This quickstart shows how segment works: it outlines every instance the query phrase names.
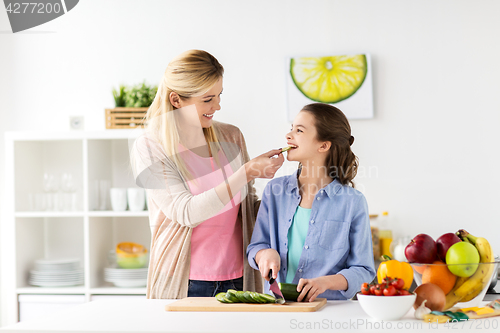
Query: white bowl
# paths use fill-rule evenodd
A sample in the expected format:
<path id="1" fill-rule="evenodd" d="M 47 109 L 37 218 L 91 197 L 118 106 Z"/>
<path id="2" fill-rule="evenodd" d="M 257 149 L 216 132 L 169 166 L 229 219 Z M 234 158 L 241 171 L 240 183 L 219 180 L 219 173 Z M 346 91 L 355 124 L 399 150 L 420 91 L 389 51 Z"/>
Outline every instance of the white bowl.
<path id="1" fill-rule="evenodd" d="M 357 298 L 362 308 L 369 316 L 379 320 L 389 321 L 401 319 L 412 308 L 416 298 L 416 294 L 401 296 L 386 296 L 364 295 L 358 292 Z"/>

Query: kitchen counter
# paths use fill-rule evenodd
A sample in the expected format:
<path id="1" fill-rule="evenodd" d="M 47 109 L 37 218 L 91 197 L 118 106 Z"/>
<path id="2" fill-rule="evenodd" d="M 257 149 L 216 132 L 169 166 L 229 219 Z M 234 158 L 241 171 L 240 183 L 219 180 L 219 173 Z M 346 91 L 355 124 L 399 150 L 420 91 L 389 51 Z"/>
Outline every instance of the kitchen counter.
<path id="1" fill-rule="evenodd" d="M 442 332 L 454 331 L 481 332 L 498 332 L 500 325 L 500 317 L 450 324 L 431 324 L 415 319 L 413 309 L 400 321 L 385 322 L 372 319 L 365 314 L 357 301 L 329 301 L 323 308 L 315 312 L 168 312 L 163 308 L 174 300 L 124 300 L 120 301 L 98 300 L 74 307 L 45 318 L 19 323 L 0 329 L 0 333 L 9 332 L 165 332 L 312 332 L 341 332 L 345 331 L 358 332 Z"/>

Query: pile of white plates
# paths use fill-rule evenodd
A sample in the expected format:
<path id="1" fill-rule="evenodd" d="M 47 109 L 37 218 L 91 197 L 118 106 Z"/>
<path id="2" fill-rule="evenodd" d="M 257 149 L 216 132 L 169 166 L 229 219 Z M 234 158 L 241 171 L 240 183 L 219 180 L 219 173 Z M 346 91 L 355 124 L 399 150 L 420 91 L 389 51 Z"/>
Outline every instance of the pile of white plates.
<path id="1" fill-rule="evenodd" d="M 29 284 L 31 285 L 43 287 L 62 287 L 80 285 L 84 284 L 84 277 L 83 270 L 81 267 L 79 259 L 61 259 L 59 260 L 36 260 L 34 270 L 31 270 L 29 276 Z"/>
<path id="2" fill-rule="evenodd" d="M 119 268 L 113 268 L 109 267 L 105 269 L 104 276 L 105 274 L 104 280 L 113 284 L 118 287 L 130 288 L 145 287 L 147 284 L 147 278 L 148 268 L 129 269 Z"/>

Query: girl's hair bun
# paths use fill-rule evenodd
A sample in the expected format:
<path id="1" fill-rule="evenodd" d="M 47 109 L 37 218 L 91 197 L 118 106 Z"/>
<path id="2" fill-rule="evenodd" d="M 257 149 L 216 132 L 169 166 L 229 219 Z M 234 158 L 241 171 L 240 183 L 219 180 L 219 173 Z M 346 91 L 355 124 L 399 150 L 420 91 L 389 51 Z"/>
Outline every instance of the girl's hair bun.
<path id="1" fill-rule="evenodd" d="M 349 145 L 351 145 L 351 147 L 354 141 L 354 137 L 352 136 L 350 136 L 349 141 Z"/>

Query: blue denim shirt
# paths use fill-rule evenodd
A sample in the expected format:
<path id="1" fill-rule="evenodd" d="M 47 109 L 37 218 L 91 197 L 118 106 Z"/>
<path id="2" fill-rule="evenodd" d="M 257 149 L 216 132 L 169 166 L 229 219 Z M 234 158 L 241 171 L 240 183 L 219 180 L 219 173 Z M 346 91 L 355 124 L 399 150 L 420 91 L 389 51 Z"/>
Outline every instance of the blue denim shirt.
<path id="1" fill-rule="evenodd" d="M 300 278 L 313 278 L 329 275 L 340 274 L 344 276 L 348 283 L 347 291 L 327 290 L 319 296 L 332 300 L 343 300 L 352 298 L 359 290 L 363 282 L 371 282 L 375 276 L 373 253 L 368 208 L 366 200 L 362 193 L 351 187 L 343 185 L 336 178 L 316 194 L 312 207 L 308 230 L 298 268 L 292 283 L 297 284 Z M 254 258 L 258 251 L 270 248 L 274 249 L 279 253 L 281 260 L 277 282 L 285 282 L 287 267 L 287 237 L 294 213 L 301 200 L 296 173 L 291 175 L 273 179 L 267 185 L 263 193 L 261 203 L 251 241 L 247 249 L 248 262 L 253 268 L 258 269 Z M 265 291 L 269 293 L 269 282 L 265 283 Z"/>

